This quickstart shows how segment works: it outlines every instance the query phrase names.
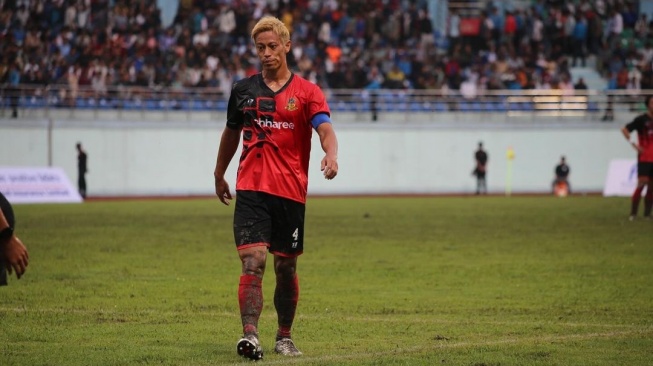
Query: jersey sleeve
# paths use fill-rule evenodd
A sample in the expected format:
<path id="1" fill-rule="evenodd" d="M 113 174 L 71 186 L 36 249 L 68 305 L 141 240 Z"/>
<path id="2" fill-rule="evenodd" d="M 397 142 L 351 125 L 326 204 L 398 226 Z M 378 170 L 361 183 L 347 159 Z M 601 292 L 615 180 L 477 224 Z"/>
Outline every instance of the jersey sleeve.
<path id="1" fill-rule="evenodd" d="M 226 124 L 228 128 L 237 129 L 242 127 L 244 119 L 242 111 L 239 107 L 239 101 L 241 98 L 239 94 L 240 84 L 237 82 L 234 84 L 229 98 L 227 112 L 227 120 Z"/>
<path id="2" fill-rule="evenodd" d="M 313 84 L 313 89 L 312 96 L 309 100 L 308 110 L 308 114 L 311 120 L 318 114 L 323 113 L 330 117 L 330 109 L 327 102 L 324 94 L 320 88 L 317 85 Z"/>
<path id="3" fill-rule="evenodd" d="M 642 116 L 638 116 L 629 123 L 625 125 L 626 130 L 627 130 L 630 132 L 632 132 L 639 129 L 641 127 L 643 120 Z"/>

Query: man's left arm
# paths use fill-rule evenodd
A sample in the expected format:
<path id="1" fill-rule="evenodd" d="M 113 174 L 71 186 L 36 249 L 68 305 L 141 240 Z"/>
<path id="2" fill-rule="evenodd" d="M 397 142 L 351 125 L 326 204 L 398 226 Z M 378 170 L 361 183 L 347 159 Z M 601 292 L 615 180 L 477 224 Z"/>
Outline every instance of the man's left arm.
<path id="1" fill-rule="evenodd" d="M 20 239 L 14 234 L 10 217 L 8 220 L 7 216 L 13 217 L 13 212 L 11 206 L 3 195 L 1 198 L 4 204 L 0 213 L 0 259 L 3 263 L 3 267 L 10 273 L 14 272 L 19 280 L 24 273 L 29 261 L 29 256 L 26 248 Z M 1 285 L 6 285 L 5 281 L 6 277 L 3 276 Z"/>
<path id="2" fill-rule="evenodd" d="M 334 179 L 338 172 L 338 165 L 337 161 L 338 145 L 336 135 L 331 123 L 321 123 L 316 129 L 319 136 L 321 145 L 325 155 L 321 162 L 321 171 L 323 171 L 325 179 Z"/>

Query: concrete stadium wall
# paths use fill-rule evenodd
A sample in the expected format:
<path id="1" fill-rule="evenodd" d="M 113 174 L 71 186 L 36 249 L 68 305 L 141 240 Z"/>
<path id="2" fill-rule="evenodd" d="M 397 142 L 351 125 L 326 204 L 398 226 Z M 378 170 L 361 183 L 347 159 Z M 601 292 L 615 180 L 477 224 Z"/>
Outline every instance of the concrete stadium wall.
<path id="1" fill-rule="evenodd" d="M 309 193 L 314 195 L 335 194 L 405 194 L 474 193 L 476 180 L 470 175 L 474 164 L 473 155 L 479 141 L 483 141 L 489 155 L 488 189 L 492 193 L 504 193 L 509 184 L 513 193 L 549 192 L 554 168 L 561 155 L 566 155 L 571 168 L 571 187 L 577 192 L 593 193 L 602 191 L 610 159 L 635 158 L 635 153 L 618 132 L 622 122 L 602 123 L 591 119 L 561 120 L 553 118 L 510 118 L 504 115 L 463 117 L 443 114 L 406 117 L 402 114 L 384 115 L 382 121 L 371 123 L 368 116 L 342 113 L 333 118 L 339 141 L 339 176 L 333 181 L 323 180 L 319 167 L 322 154 L 318 137 L 314 134 L 310 171 Z M 212 195 L 214 191 L 212 174 L 224 121 L 223 114 L 200 120 L 179 118 L 153 119 L 127 115 L 120 118 L 96 119 L 88 117 L 16 120 L 0 119 L 0 166 L 61 166 L 72 181 L 76 180 L 76 142 L 81 141 L 89 156 L 88 190 L 90 196 L 170 195 Z M 229 168 L 228 179 L 235 188 L 236 157 Z M 515 158 L 510 164 L 505 156 L 508 147 L 514 148 Z M 622 121 L 628 121 L 633 116 L 623 116 Z"/>

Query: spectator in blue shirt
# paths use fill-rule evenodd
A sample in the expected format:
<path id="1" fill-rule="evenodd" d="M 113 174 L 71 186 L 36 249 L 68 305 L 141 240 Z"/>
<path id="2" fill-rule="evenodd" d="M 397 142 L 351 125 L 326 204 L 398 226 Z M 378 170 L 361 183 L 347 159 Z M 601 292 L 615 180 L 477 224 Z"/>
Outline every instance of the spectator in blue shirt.
<path id="1" fill-rule="evenodd" d="M 21 81 L 21 76 L 19 64 L 15 61 L 10 68 L 8 74 L 8 86 L 7 93 L 10 101 L 10 105 L 12 110 L 12 118 L 17 118 L 18 116 L 19 93 L 19 89 L 18 87 Z"/>
<path id="2" fill-rule="evenodd" d="M 572 34 L 572 51 L 573 49 L 572 67 L 575 67 L 577 64 L 577 59 L 580 59 L 582 68 L 586 66 L 586 47 L 588 30 L 588 26 L 585 17 L 577 13 L 575 16 L 576 22 Z"/>

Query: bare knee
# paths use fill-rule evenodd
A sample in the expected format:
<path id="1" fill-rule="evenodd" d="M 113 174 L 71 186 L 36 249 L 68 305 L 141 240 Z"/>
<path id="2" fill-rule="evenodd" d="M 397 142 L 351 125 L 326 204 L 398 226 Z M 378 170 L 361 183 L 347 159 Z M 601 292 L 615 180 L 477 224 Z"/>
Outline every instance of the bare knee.
<path id="1" fill-rule="evenodd" d="M 296 272 L 296 268 L 297 258 L 291 258 L 276 256 L 274 266 L 275 264 L 275 272 L 278 278 L 293 278 Z"/>
<path id="2" fill-rule="evenodd" d="M 267 248 L 263 247 L 254 247 L 241 250 L 239 250 L 239 256 L 241 260 L 242 268 L 242 274 L 255 275 L 261 277 L 263 277 L 265 271 L 267 254 Z"/>

